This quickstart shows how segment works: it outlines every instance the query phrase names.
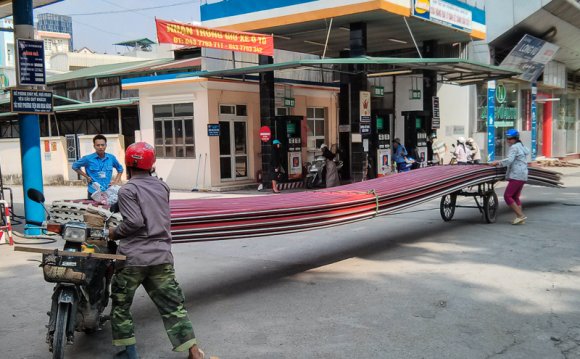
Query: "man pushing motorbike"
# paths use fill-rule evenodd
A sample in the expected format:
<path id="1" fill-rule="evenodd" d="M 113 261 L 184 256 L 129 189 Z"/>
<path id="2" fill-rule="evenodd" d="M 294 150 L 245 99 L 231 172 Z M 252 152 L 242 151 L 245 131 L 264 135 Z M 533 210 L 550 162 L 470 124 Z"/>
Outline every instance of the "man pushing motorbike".
<path id="1" fill-rule="evenodd" d="M 116 271 L 112 281 L 112 300 L 111 321 L 114 346 L 125 346 L 125 350 L 118 353 L 114 358 L 138 359 L 133 321 L 130 311 L 131 305 L 137 288 L 142 285 L 158 309 L 162 317 L 167 334 L 173 346 L 174 351 L 181 352 L 189 350 L 189 359 L 204 359 L 204 353 L 198 348 L 192 325 L 184 305 L 184 296 L 176 280 L 171 249 L 169 187 L 163 182 L 150 174 L 156 159 L 153 146 L 140 141 L 127 147 L 125 159 L 129 180 L 120 190 L 118 202 L 123 221 L 119 226 L 110 230 L 110 240 L 120 240 L 118 253 L 126 256 L 127 260 Z"/>

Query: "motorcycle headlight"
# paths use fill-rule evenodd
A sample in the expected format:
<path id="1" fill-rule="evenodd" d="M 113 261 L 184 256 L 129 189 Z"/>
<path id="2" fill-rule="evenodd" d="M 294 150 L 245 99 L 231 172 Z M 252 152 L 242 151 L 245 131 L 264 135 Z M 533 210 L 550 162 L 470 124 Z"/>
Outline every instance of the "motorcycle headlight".
<path id="1" fill-rule="evenodd" d="M 63 239 L 66 241 L 74 242 L 78 242 L 80 243 L 85 242 L 86 238 L 86 227 L 80 226 L 66 226 L 63 233 Z"/>

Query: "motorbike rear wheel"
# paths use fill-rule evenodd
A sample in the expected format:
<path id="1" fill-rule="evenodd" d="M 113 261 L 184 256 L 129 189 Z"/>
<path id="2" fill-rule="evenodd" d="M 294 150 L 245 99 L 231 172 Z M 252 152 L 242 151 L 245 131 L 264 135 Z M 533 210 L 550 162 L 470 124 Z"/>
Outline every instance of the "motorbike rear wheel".
<path id="1" fill-rule="evenodd" d="M 70 308 L 70 304 L 66 303 L 59 303 L 58 308 L 54 335 L 53 338 L 53 359 L 63 359 L 65 347 L 67 340 L 66 334 L 67 330 L 67 325 L 69 314 Z"/>
<path id="2" fill-rule="evenodd" d="M 315 177 L 307 177 L 306 182 L 306 186 L 309 190 L 310 189 L 314 188 Z"/>

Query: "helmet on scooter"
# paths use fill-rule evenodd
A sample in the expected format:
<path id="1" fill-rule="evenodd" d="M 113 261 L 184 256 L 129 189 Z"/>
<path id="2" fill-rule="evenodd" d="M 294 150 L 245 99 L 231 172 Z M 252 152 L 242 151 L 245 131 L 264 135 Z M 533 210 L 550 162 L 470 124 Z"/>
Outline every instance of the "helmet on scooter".
<path id="1" fill-rule="evenodd" d="M 272 141 L 273 145 L 277 145 L 282 143 L 277 139 L 276 139 Z"/>
<path id="2" fill-rule="evenodd" d="M 133 144 L 132 144 L 127 148 L 125 156 L 125 163 L 127 167 L 137 168 L 144 170 L 151 170 L 156 160 L 155 152 L 153 146 L 145 142 L 138 142 Z"/>
<path id="3" fill-rule="evenodd" d="M 514 139 L 512 138 L 518 139 L 519 137 L 519 132 L 515 129 L 510 129 L 506 131 L 506 138 L 509 139 Z"/>
<path id="4" fill-rule="evenodd" d="M 321 143 L 320 150 L 324 150 L 322 149 L 327 148 L 329 147 L 327 145 L 323 143 L 322 145 Z"/>
<path id="5" fill-rule="evenodd" d="M 466 141 L 464 137 L 460 136 L 459 138 L 458 136 L 457 142 L 461 144 L 465 144 Z"/>

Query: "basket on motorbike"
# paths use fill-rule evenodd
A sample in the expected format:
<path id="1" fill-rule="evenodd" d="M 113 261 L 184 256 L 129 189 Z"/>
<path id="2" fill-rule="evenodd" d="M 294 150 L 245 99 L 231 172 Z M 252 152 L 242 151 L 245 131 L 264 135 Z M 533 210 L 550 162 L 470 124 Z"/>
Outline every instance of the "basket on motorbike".
<path id="1" fill-rule="evenodd" d="M 92 280 L 98 269 L 98 259 L 89 257 L 70 257 L 59 253 L 58 255 L 54 254 L 43 254 L 42 263 L 44 278 L 46 282 L 61 283 L 69 283 L 83 285 L 88 285 Z"/>

